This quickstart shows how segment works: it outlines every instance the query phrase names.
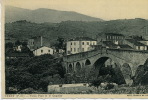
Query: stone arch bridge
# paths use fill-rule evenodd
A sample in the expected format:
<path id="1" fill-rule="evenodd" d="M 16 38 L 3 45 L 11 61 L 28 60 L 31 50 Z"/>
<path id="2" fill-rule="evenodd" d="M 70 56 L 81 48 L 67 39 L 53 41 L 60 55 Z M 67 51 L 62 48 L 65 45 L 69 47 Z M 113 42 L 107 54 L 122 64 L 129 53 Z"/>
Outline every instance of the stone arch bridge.
<path id="1" fill-rule="evenodd" d="M 131 70 L 131 75 L 134 76 L 137 69 L 139 65 L 143 65 L 148 57 L 148 52 L 131 50 L 127 50 L 113 49 L 108 49 L 104 48 L 102 49 L 96 50 L 80 53 L 70 55 L 66 56 L 63 57 L 63 61 L 65 68 L 66 66 L 66 71 L 67 73 L 78 72 L 83 68 L 83 69 L 87 69 L 89 67 L 94 68 L 99 70 L 100 67 L 106 63 L 106 61 L 110 59 L 110 64 L 114 65 L 112 64 L 118 65 L 122 73 L 123 73 L 127 70 L 124 70 L 125 65 L 128 65 L 130 70 Z"/>

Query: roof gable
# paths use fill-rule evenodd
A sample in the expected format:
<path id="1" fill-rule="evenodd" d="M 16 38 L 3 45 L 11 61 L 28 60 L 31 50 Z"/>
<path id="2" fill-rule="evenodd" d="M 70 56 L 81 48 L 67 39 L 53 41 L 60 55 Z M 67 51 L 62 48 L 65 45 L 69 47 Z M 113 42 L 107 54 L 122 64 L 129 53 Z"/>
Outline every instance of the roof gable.
<path id="1" fill-rule="evenodd" d="M 124 35 L 117 33 L 105 33 L 105 35 L 114 36 L 124 36 Z"/>
<path id="2" fill-rule="evenodd" d="M 52 49 L 52 48 L 45 46 L 40 46 L 42 47 L 32 50 L 34 51 L 39 49 L 46 48 Z"/>
<path id="3" fill-rule="evenodd" d="M 137 46 L 146 46 L 146 45 L 140 42 L 133 39 L 125 39 L 129 42 L 132 43 Z"/>
<path id="4" fill-rule="evenodd" d="M 73 39 L 68 40 L 71 41 L 95 41 L 97 40 L 87 37 L 77 37 Z"/>

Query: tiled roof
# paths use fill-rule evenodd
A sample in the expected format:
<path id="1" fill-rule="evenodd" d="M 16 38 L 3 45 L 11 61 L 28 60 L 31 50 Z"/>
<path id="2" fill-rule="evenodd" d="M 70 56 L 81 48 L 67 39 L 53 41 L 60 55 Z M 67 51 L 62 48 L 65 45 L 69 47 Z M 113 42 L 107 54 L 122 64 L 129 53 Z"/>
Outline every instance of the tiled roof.
<path id="1" fill-rule="evenodd" d="M 71 41 L 95 41 L 97 40 L 87 37 L 77 37 L 73 39 L 68 40 Z"/>
<path id="2" fill-rule="evenodd" d="M 36 39 L 42 37 L 42 38 L 46 38 L 47 39 L 46 37 L 42 36 L 36 36 L 29 38 L 32 39 Z"/>
<path id="3" fill-rule="evenodd" d="M 146 46 L 146 45 L 137 41 L 133 39 L 126 39 L 127 41 L 132 43 L 137 46 Z"/>
<path id="4" fill-rule="evenodd" d="M 108 46 L 118 46 L 115 44 L 111 41 L 103 41 L 103 45 L 104 44 Z"/>
<path id="5" fill-rule="evenodd" d="M 124 36 L 124 35 L 117 33 L 105 33 L 105 35 L 114 36 Z"/>
<path id="6" fill-rule="evenodd" d="M 92 47 L 101 47 L 103 45 L 89 45 Z"/>
<path id="7" fill-rule="evenodd" d="M 118 45 L 121 47 L 119 48 L 128 49 L 134 49 L 132 47 L 126 44 L 122 45 Z"/>
<path id="8" fill-rule="evenodd" d="M 9 57 L 29 57 L 29 53 L 10 53 L 6 55 Z"/>
<path id="9" fill-rule="evenodd" d="M 148 41 L 148 40 L 139 40 L 142 41 Z"/>
<path id="10" fill-rule="evenodd" d="M 44 46 L 40 46 L 39 48 L 32 50 L 34 51 L 43 47 L 45 47 L 50 48 L 50 47 Z M 52 49 L 53 48 L 51 48 L 51 49 Z"/>
<path id="11" fill-rule="evenodd" d="M 33 37 L 29 38 L 31 39 L 35 39 L 40 37 L 42 36 L 35 36 Z"/>

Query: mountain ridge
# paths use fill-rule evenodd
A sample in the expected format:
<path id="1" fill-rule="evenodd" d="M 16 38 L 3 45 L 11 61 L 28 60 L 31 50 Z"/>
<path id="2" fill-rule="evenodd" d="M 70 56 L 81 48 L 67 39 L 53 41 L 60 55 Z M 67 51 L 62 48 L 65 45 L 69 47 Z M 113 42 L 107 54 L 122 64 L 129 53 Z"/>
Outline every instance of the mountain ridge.
<path id="1" fill-rule="evenodd" d="M 37 23 L 51 22 L 52 23 L 59 23 L 63 21 L 69 21 L 67 20 L 76 21 L 104 21 L 104 20 L 86 15 L 82 14 L 72 11 L 63 11 L 51 9 L 44 8 L 40 8 L 33 10 L 26 9 L 17 7 L 10 6 L 6 6 L 5 9 L 5 17 L 6 15 L 5 21 L 6 23 L 13 22 L 20 20 L 25 20 Z"/>

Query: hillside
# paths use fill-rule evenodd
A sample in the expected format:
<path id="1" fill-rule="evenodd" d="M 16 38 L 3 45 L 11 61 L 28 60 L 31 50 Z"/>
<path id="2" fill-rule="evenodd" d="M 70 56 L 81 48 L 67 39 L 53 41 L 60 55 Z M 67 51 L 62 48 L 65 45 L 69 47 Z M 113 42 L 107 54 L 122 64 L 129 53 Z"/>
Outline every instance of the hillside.
<path id="1" fill-rule="evenodd" d="M 19 21 L 11 23 L 7 23 L 5 24 L 6 28 L 5 32 L 7 37 L 13 37 L 17 39 L 26 39 L 32 36 L 33 36 L 41 35 L 46 37 L 51 41 L 49 42 L 54 42 L 57 38 L 58 37 L 63 37 L 66 39 L 75 37 L 80 36 L 87 36 L 92 38 L 96 38 L 96 34 L 97 35 L 101 33 L 110 32 L 120 33 L 126 35 L 137 35 L 148 36 L 148 34 L 146 34 L 146 26 L 148 30 L 148 21 L 143 19 L 130 19 L 128 20 L 116 20 L 100 22 L 91 22 L 73 21 L 67 21 L 59 23 L 52 24 L 50 23 L 43 23 L 41 24 L 33 23 L 25 21 Z"/>
<path id="2" fill-rule="evenodd" d="M 6 23 L 13 22 L 20 20 L 25 20 L 37 23 L 42 23 L 47 22 L 54 23 L 58 23 L 62 21 L 69 21 L 67 20 L 74 21 L 103 21 L 102 19 L 98 18 L 91 17 L 86 15 L 80 14 L 76 12 L 68 11 L 61 11 L 49 9 L 41 8 L 34 10 L 32 10 L 20 8 L 10 6 L 6 6 L 5 9 Z"/>

